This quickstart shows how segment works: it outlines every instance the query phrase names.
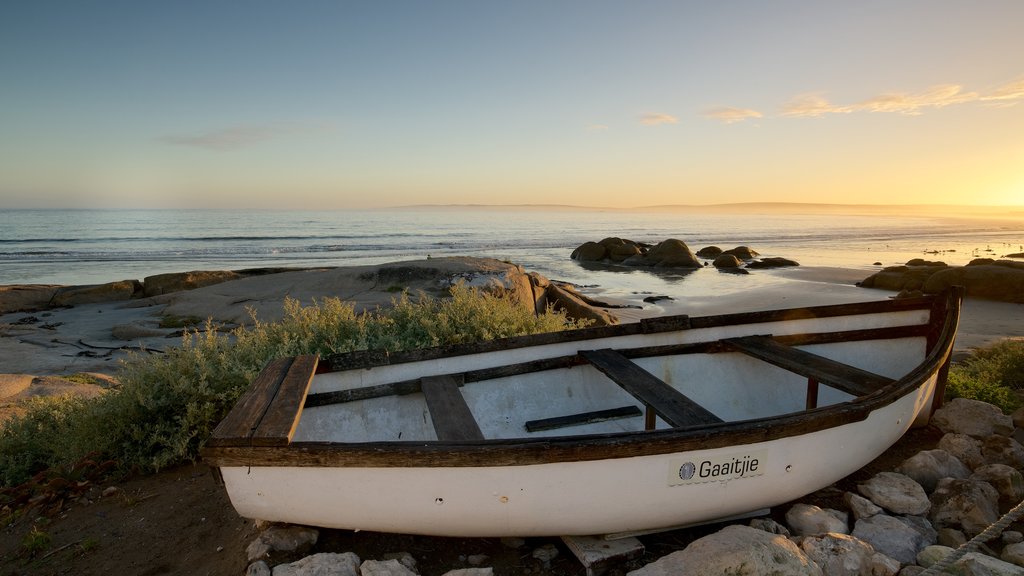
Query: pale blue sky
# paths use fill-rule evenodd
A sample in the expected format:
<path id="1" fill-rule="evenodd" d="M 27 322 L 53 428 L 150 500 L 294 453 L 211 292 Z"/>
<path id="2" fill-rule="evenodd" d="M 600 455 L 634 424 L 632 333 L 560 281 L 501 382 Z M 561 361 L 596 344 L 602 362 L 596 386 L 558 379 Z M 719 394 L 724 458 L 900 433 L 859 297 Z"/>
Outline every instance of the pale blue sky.
<path id="1" fill-rule="evenodd" d="M 762 201 L 1024 204 L 1024 1 L 919 1 L 908 2 L 259 2 L 6 2 L 0 29 L 0 207 L 96 206 L 101 207 L 366 207 L 424 203 L 545 203 L 614 206 Z"/>

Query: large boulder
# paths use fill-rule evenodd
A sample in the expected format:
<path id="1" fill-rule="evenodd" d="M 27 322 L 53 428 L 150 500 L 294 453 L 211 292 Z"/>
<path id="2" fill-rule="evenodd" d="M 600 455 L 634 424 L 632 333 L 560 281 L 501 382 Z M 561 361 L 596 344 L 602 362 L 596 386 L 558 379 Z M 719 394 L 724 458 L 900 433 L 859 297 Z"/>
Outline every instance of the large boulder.
<path id="1" fill-rule="evenodd" d="M 968 479 L 964 480 L 948 478 L 940 481 L 931 496 L 932 508 L 928 517 L 935 527 L 958 527 L 970 536 L 976 535 L 999 519 L 999 493 L 987 482 Z"/>
<path id="2" fill-rule="evenodd" d="M 725 574 L 740 576 L 755 576 L 769 574 L 776 576 L 822 576 L 822 569 L 798 548 L 796 544 L 784 536 L 770 533 L 751 527 L 739 525 L 731 525 L 718 532 L 696 540 L 684 549 L 673 553 L 628 574 L 628 576 L 664 576 L 685 574 L 691 576 L 719 576 Z"/>
<path id="3" fill-rule="evenodd" d="M 883 514 L 879 514 L 857 520 L 851 535 L 872 545 L 875 550 L 906 564 L 913 564 L 919 551 L 927 546 L 935 543 L 937 536 L 934 530 L 930 530 L 922 523 L 915 522 L 908 518 L 900 518 Z"/>
<path id="4" fill-rule="evenodd" d="M 194 271 L 179 273 L 173 273 L 161 274 L 145 277 L 143 283 L 145 296 L 149 297 L 205 287 L 228 281 L 240 279 L 244 276 L 236 271 Z"/>
<path id="5" fill-rule="evenodd" d="M 125 301 L 142 294 L 143 290 L 142 284 L 136 280 L 124 280 L 120 281 L 95 285 L 73 286 L 63 286 L 56 291 L 49 305 L 56 307 L 116 301 Z"/>
<path id="6" fill-rule="evenodd" d="M 904 461 L 894 471 L 915 480 L 927 492 L 933 491 L 940 479 L 949 477 L 963 479 L 968 478 L 971 474 L 971 470 L 958 459 L 947 451 L 938 449 L 921 451 Z"/>
<path id="7" fill-rule="evenodd" d="M 752 261 L 747 264 L 747 268 L 754 269 L 766 269 L 799 266 L 799 263 L 790 259 L 779 257 L 768 257 Z"/>
<path id="8" fill-rule="evenodd" d="M 906 475 L 893 472 L 880 472 L 866 482 L 858 485 L 859 492 L 878 506 L 898 514 L 921 515 L 927 513 L 931 505 L 928 497 L 921 485 Z"/>
<path id="9" fill-rule="evenodd" d="M 903 266 L 888 267 L 870 276 L 858 284 L 862 287 L 884 289 L 897 291 L 916 290 L 931 294 L 941 292 L 951 286 L 958 285 L 965 286 L 967 296 L 1017 303 L 1024 303 L 1024 262 L 1016 262 L 1008 260 L 977 259 L 964 266 L 951 267 L 942 262 L 932 262 L 919 259 L 913 259 Z"/>
<path id="10" fill-rule="evenodd" d="M 964 434 L 977 438 L 983 438 L 996 434 L 1004 436 L 1012 436 L 1014 428 L 1011 417 L 1002 413 L 999 408 L 991 404 L 975 400 L 963 398 L 955 398 L 936 411 L 931 422 L 943 432 Z"/>
<path id="11" fill-rule="evenodd" d="M 827 576 L 859 576 L 863 574 L 869 574 L 873 576 L 892 576 L 898 573 L 900 565 L 898 561 L 876 552 L 870 544 L 845 534 L 827 534 L 822 536 L 804 538 L 800 543 L 800 549 L 812 560 L 819 565 Z"/>
<path id="12" fill-rule="evenodd" d="M 647 253 L 645 257 L 654 266 L 664 268 L 698 268 L 702 266 L 697 258 L 683 241 L 676 239 L 667 239 L 653 246 Z"/>
<path id="13" fill-rule="evenodd" d="M 15 312 L 32 312 L 46 309 L 50 307 L 50 302 L 60 286 L 54 285 L 6 285 L 0 287 L 0 315 Z"/>

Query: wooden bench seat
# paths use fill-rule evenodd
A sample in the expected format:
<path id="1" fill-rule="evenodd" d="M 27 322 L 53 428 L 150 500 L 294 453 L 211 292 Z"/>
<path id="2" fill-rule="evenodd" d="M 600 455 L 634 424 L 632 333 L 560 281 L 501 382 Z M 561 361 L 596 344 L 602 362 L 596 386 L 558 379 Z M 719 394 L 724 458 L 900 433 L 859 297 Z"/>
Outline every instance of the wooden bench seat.
<path id="1" fill-rule="evenodd" d="M 207 442 L 207 446 L 283 446 L 289 444 L 297 426 L 318 362 L 317 356 L 305 355 L 292 358 L 283 358 L 272 361 L 263 369 L 226 417 L 218 425 Z"/>
<path id="2" fill-rule="evenodd" d="M 483 440 L 484 437 L 459 388 L 462 383 L 462 376 L 441 375 L 420 378 L 421 386 L 437 437 L 444 441 L 466 441 Z"/>
<path id="3" fill-rule="evenodd" d="M 800 349 L 781 344 L 767 336 L 748 336 L 726 339 L 722 341 L 741 352 L 785 369 L 814 381 L 842 391 L 857 397 L 869 394 L 893 382 L 892 379 L 811 353 Z"/>
<path id="4" fill-rule="evenodd" d="M 578 352 L 582 357 L 633 396 L 648 405 L 654 412 L 671 426 L 680 427 L 719 423 L 724 421 L 685 395 L 615 351 L 608 349 Z"/>

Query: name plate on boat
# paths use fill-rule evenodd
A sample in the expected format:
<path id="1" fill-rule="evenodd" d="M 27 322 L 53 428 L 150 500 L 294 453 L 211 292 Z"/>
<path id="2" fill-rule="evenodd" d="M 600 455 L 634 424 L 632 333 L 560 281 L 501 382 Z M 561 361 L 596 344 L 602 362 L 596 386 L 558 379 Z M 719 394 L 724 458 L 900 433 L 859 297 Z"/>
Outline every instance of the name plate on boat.
<path id="1" fill-rule="evenodd" d="M 668 482 L 669 486 L 715 482 L 720 482 L 763 475 L 766 468 L 766 452 L 762 450 L 724 454 L 704 459 L 673 459 L 670 465 Z"/>

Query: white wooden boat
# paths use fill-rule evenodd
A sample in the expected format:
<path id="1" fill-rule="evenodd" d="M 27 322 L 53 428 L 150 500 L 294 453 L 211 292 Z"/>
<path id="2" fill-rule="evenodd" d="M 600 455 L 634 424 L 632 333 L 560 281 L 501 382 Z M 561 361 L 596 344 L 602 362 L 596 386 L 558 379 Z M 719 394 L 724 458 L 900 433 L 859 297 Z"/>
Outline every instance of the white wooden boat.
<path id="1" fill-rule="evenodd" d="M 925 424 L 941 400 L 963 292 L 955 290 L 939 296 L 702 317 L 660 317 L 637 323 L 396 354 L 360 352 L 321 359 L 308 356 L 277 360 L 268 365 L 209 439 L 202 457 L 218 470 L 235 509 L 244 517 L 334 528 L 446 536 L 568 536 L 659 530 L 734 516 L 791 501 L 846 477 L 881 454 L 912 426 Z"/>

